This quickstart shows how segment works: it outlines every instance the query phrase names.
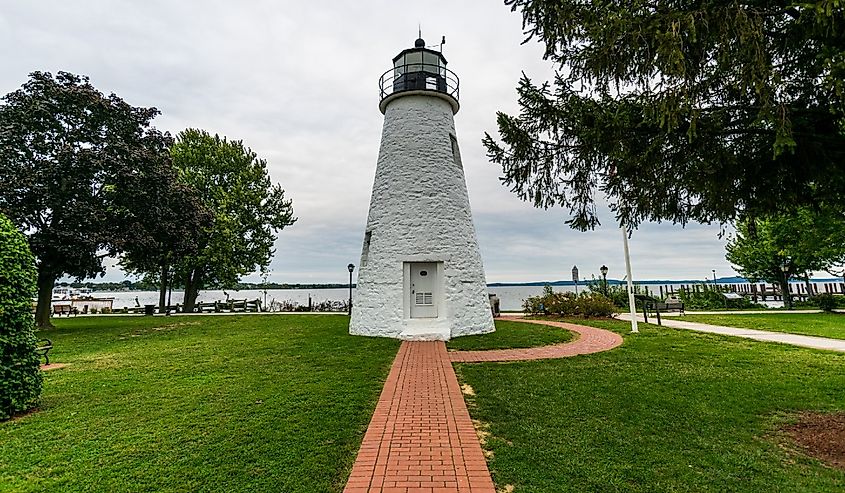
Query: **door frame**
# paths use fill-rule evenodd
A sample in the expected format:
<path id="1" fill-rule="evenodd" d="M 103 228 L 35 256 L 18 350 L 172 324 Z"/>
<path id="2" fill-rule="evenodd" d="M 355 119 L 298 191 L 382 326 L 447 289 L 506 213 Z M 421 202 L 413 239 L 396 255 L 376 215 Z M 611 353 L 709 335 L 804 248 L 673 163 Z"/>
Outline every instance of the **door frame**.
<path id="1" fill-rule="evenodd" d="M 413 257 L 406 259 L 402 259 L 403 275 L 403 286 L 402 290 L 403 304 L 403 318 L 407 320 L 411 319 L 411 263 L 433 263 L 436 267 L 436 280 L 433 292 L 437 309 L 437 317 L 431 318 L 421 318 L 412 320 L 436 320 L 446 318 L 444 298 L 444 287 L 445 283 L 444 272 L 444 259 L 435 259 L 428 257 Z"/>

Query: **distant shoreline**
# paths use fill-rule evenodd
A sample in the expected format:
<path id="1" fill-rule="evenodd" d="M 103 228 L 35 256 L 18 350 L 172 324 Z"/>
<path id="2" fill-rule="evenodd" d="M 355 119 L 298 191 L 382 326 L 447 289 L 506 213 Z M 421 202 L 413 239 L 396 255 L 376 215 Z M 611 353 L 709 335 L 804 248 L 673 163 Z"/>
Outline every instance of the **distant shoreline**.
<path id="1" fill-rule="evenodd" d="M 232 291 L 255 290 L 303 290 L 326 289 L 348 289 L 350 285 L 336 283 L 288 284 L 269 283 L 265 285 L 257 283 L 242 283 L 237 286 L 224 289 Z M 99 292 L 134 292 L 157 291 L 159 287 L 142 283 L 104 283 L 75 282 L 71 283 L 60 283 L 61 286 L 69 286 L 75 288 L 86 288 Z M 555 286 L 574 286 L 576 282 L 559 280 L 557 281 L 510 282 L 502 282 L 488 283 L 487 288 L 512 287 L 541 287 L 546 285 Z M 679 285 L 712 284 L 713 280 L 634 280 L 635 285 Z M 747 279 L 740 277 L 716 278 L 716 283 L 721 285 L 740 284 L 746 284 L 750 283 Z M 812 278 L 811 283 L 843 283 L 843 278 Z M 589 280 L 579 280 L 578 285 L 584 286 L 592 282 L 601 282 L 600 278 Z M 624 284 L 625 280 L 607 279 L 608 285 L 619 285 Z M 210 287 L 204 290 L 225 290 L 222 288 Z M 181 287 L 174 287 L 174 290 L 181 290 Z M 803 282 L 797 279 L 790 282 Z M 357 287 L 354 282 L 352 287 Z"/>

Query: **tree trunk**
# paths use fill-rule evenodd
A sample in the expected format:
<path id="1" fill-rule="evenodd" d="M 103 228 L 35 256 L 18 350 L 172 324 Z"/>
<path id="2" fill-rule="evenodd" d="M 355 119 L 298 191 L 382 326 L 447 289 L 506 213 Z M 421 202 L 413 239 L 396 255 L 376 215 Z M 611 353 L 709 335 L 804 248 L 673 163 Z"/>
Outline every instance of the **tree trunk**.
<path id="1" fill-rule="evenodd" d="M 807 293 L 807 299 L 808 299 L 814 295 L 814 293 L 812 285 L 810 281 L 809 275 L 805 274 L 804 276 L 805 286 Z"/>
<path id="2" fill-rule="evenodd" d="M 793 309 L 792 299 L 791 294 L 789 290 L 788 276 L 782 276 L 779 282 L 783 300 L 785 308 L 789 310 Z"/>
<path id="3" fill-rule="evenodd" d="M 200 273 L 196 270 L 190 270 L 186 276 L 184 296 L 183 307 L 183 312 L 189 313 L 194 311 L 199 290 L 201 286 L 201 282 Z"/>
<path id="4" fill-rule="evenodd" d="M 37 282 L 37 304 L 35 318 L 36 326 L 40 329 L 48 329 L 54 327 L 50 320 L 51 312 L 51 302 L 53 289 L 57 276 L 44 272 L 39 267 Z"/>
<path id="5" fill-rule="evenodd" d="M 169 274 L 169 267 L 165 263 L 161 268 L 160 284 L 159 297 L 159 313 L 161 314 L 166 312 L 166 308 L 167 304 L 166 298 L 168 282 Z"/>

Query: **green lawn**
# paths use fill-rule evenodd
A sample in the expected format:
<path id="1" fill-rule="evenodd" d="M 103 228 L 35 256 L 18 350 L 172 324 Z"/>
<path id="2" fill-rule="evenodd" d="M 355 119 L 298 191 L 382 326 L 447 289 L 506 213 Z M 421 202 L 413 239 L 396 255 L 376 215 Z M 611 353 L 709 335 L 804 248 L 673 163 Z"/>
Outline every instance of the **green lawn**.
<path id="1" fill-rule="evenodd" d="M 451 350 L 484 350 L 534 347 L 562 343 L 572 340 L 575 336 L 572 332 L 560 328 L 529 323 L 498 320 L 495 322 L 496 332 L 482 335 L 458 337 L 447 342 L 447 348 Z"/>
<path id="2" fill-rule="evenodd" d="M 56 346 L 50 360 L 71 366 L 46 373 L 41 412 L 0 424 L 0 491 L 227 491 L 341 492 L 399 343 L 394 340 L 348 336 L 346 316 L 290 316 L 128 317 L 90 317 L 56 321 L 58 328 L 38 335 L 51 338 Z"/>
<path id="3" fill-rule="evenodd" d="M 641 334 L 629 336 L 630 326 L 627 322 L 578 320 L 572 322 L 608 328 L 626 336 L 625 344 L 611 351 L 565 359 L 529 362 L 462 364 L 456 366 L 461 381 L 472 386 L 476 395 L 469 397 L 471 416 L 485 424 L 491 435 L 487 443 L 494 454 L 489 463 L 497 486 L 516 485 L 515 492 L 724 492 L 845 492 L 845 472 L 827 467 L 794 451 L 776 429 L 801 410 L 845 411 L 845 355 L 640 324 Z"/>
<path id="4" fill-rule="evenodd" d="M 734 327 L 765 330 L 817 336 L 841 339 L 845 339 L 845 314 L 839 313 L 823 313 L 801 314 L 779 312 L 781 313 L 722 315 L 702 315 L 688 314 L 678 319 L 682 320 Z"/>

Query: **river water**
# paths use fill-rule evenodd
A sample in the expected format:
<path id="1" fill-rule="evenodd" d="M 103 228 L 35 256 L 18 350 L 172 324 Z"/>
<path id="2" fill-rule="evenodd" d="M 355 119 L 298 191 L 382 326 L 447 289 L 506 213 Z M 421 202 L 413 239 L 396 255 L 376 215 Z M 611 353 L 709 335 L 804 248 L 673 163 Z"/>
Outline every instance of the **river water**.
<path id="1" fill-rule="evenodd" d="M 326 301 L 340 301 L 347 300 L 349 295 L 349 288 L 333 288 L 331 289 L 267 289 L 266 294 L 266 303 L 279 302 L 291 302 L 301 305 L 308 306 L 309 296 L 314 304 Z M 541 293 L 543 288 L 530 286 L 511 286 L 507 287 L 489 287 L 489 293 L 495 293 L 500 299 L 500 309 L 505 310 L 520 310 L 524 299 Z M 120 291 L 116 292 L 95 292 L 91 295 L 98 298 L 114 298 L 113 308 L 133 307 L 137 305 L 158 304 L 158 292 L 150 291 Z M 229 290 L 208 290 L 201 291 L 198 297 L 198 301 L 205 302 L 222 301 L 228 299 L 245 299 L 250 300 L 259 299 L 264 303 L 266 293 L 262 290 L 243 290 L 239 291 Z M 182 303 L 183 291 L 173 290 L 171 297 L 172 304 Z M 555 291 L 574 291 L 567 286 L 556 287 Z M 584 289 L 581 285 L 579 292 Z"/>
<path id="2" fill-rule="evenodd" d="M 198 300 L 204 302 L 222 301 L 228 299 L 260 299 L 265 305 L 274 302 L 289 302 L 307 306 L 310 298 L 314 304 L 327 301 L 342 301 L 348 299 L 348 288 L 333 288 L 331 289 L 268 289 L 266 293 L 262 290 L 247 290 L 237 291 L 209 290 L 200 292 Z M 521 310 L 523 302 L 527 297 L 539 295 L 543 291 L 543 286 L 503 286 L 487 288 L 499 297 L 501 310 L 506 311 Z M 141 305 L 158 303 L 158 293 L 153 291 L 119 291 L 117 292 L 94 292 L 93 297 L 114 298 L 113 308 L 131 307 Z M 641 285 L 640 289 L 647 289 L 655 295 L 659 294 L 660 287 L 677 291 L 681 284 L 666 283 L 658 285 Z M 172 304 L 182 303 L 183 292 L 174 290 L 171 297 Z M 567 292 L 575 292 L 575 286 L 553 286 L 554 291 Z M 804 287 L 799 283 L 792 283 L 796 293 Z M 767 302 L 768 305 L 777 306 L 781 302 Z M 579 292 L 585 289 L 585 285 L 579 285 Z M 819 292 L 824 292 L 823 286 L 819 285 Z"/>

